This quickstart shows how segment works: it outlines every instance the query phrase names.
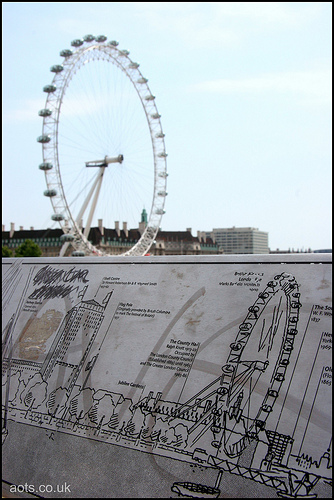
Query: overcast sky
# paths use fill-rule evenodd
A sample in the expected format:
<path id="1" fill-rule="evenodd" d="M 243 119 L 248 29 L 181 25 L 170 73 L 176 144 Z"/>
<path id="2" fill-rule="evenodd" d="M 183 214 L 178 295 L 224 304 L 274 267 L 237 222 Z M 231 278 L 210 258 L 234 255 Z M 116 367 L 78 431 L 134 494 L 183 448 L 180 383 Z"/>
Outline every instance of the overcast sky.
<path id="1" fill-rule="evenodd" d="M 43 86 L 51 82 L 50 66 L 61 63 L 60 50 L 71 47 L 71 41 L 89 33 L 106 35 L 109 40 L 118 40 L 120 48 L 129 50 L 131 59 L 139 62 L 142 74 L 147 78 L 161 117 L 167 154 L 168 190 L 161 230 L 179 231 L 191 227 L 193 233 L 227 227 L 254 227 L 269 233 L 269 248 L 319 249 L 331 248 L 331 86 L 332 4 L 328 2 L 131 2 L 2 2 L 3 40 L 3 207 L 2 222 L 8 230 L 10 225 L 39 228 L 58 227 L 51 220 L 52 208 L 49 199 L 43 196 L 45 185 L 44 174 L 37 168 L 42 160 L 42 147 L 36 140 L 42 130 L 42 122 L 37 111 L 45 106 Z"/>

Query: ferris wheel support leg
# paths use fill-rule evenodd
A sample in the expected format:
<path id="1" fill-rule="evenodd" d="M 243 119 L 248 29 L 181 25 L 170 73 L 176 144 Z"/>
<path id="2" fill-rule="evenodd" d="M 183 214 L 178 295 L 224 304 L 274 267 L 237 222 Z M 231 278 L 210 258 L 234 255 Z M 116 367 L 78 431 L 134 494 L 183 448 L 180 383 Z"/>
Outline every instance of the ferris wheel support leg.
<path id="1" fill-rule="evenodd" d="M 59 256 L 62 257 L 64 256 L 69 245 L 69 242 L 65 242 L 62 246 L 59 253 Z"/>
<path id="2" fill-rule="evenodd" d="M 84 202 L 76 219 L 76 224 L 80 224 L 81 219 L 86 210 L 89 203 L 95 191 L 96 191 L 86 226 L 85 231 L 85 237 L 89 233 L 91 222 L 96 206 L 100 189 L 101 187 L 104 170 L 103 167 L 98 173 L 94 182 Z M 64 256 L 70 244 L 69 242 L 65 242 L 60 249 L 59 256 L 62 257 Z"/>
<path id="3" fill-rule="evenodd" d="M 93 216 L 94 214 L 98 199 L 102 183 L 105 167 L 101 167 L 97 177 L 96 189 L 89 214 L 84 232 L 84 237 L 88 238 L 89 233 Z"/>
<path id="4" fill-rule="evenodd" d="M 99 181 L 100 181 L 100 172 L 98 172 L 98 174 L 83 204 L 81 209 L 76 218 L 76 223 L 79 224 L 86 209 Z"/>

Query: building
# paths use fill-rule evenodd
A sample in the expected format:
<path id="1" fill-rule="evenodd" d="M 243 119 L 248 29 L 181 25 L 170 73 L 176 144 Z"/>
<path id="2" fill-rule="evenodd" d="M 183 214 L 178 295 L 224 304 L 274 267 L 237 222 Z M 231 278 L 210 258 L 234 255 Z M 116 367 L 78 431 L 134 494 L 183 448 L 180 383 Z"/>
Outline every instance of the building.
<path id="1" fill-rule="evenodd" d="M 62 228 L 52 229 L 48 228 L 46 229 L 36 230 L 32 227 L 28 230 L 24 229 L 20 225 L 19 230 L 15 230 L 15 224 L 11 223 L 10 231 L 6 231 L 4 226 L 2 226 L 2 246 L 6 246 L 13 251 L 13 255 L 15 255 L 15 250 L 28 239 L 32 240 L 41 248 L 43 257 L 51 257 L 58 256 L 62 245 L 60 238 L 63 233 Z"/>
<path id="2" fill-rule="evenodd" d="M 269 254 L 268 241 L 268 232 L 259 231 L 257 228 L 243 227 L 238 228 L 234 226 L 231 228 L 215 228 L 210 232 L 205 232 L 206 236 L 213 239 L 219 247 L 223 249 L 224 254 Z"/>
<path id="3" fill-rule="evenodd" d="M 211 237 L 199 232 L 196 237 L 191 235 L 191 227 L 184 231 L 159 231 L 155 240 L 150 250 L 150 255 L 214 255 L 222 253 L 215 241 Z M 137 229 L 127 229 L 127 222 L 123 222 L 121 229 L 119 221 L 115 221 L 115 229 L 104 228 L 102 219 L 98 219 L 98 226 L 90 229 L 88 238 L 91 243 L 99 249 L 110 255 L 119 255 L 126 252 L 137 243 L 145 229 L 147 221 L 146 213 L 144 210 Z M 42 257 L 51 257 L 58 256 L 62 247 L 62 243 L 60 239 L 63 233 L 62 229 L 54 229 L 36 230 L 32 227 L 28 230 L 24 230 L 22 226 L 16 231 L 15 226 L 12 222 L 10 231 L 5 231 L 4 226 L 2 229 L 2 245 L 7 247 L 12 250 L 15 256 L 15 249 L 19 247 L 25 240 L 30 239 L 39 245 L 42 251 Z M 66 255 L 70 255 L 72 251 L 70 246 Z"/>
<path id="4" fill-rule="evenodd" d="M 61 365 L 63 381 L 62 385 L 70 394 L 86 361 L 102 323 L 107 305 L 113 292 L 109 292 L 104 299 L 102 305 L 92 299 L 87 301 L 83 300 L 68 311 L 61 324 L 53 341 L 51 348 L 46 357 L 40 371 L 43 380 L 47 381 L 52 377 L 53 371 Z M 71 363 L 67 362 L 69 358 Z"/>
<path id="5" fill-rule="evenodd" d="M 145 228 L 144 222 L 140 221 L 138 229 L 127 229 L 127 222 L 123 222 L 121 229 L 119 221 L 115 221 L 115 229 L 105 228 L 103 225 L 103 219 L 98 219 L 98 227 L 91 227 L 88 238 L 90 242 L 100 250 L 110 255 L 118 255 L 124 253 L 137 243 L 141 236 Z"/>
<path id="6" fill-rule="evenodd" d="M 157 235 L 155 244 L 153 245 L 152 252 L 155 255 L 216 255 L 222 252 L 216 243 L 211 237 L 203 235 L 203 233 L 198 232 L 197 237 L 192 236 L 192 229 L 188 227 L 186 231 L 159 231 Z"/>

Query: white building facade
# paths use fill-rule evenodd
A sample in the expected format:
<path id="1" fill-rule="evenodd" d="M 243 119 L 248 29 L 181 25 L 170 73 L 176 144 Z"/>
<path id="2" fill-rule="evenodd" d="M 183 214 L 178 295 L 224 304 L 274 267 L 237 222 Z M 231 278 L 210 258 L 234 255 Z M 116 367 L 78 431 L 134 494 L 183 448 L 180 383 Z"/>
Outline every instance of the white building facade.
<path id="1" fill-rule="evenodd" d="M 215 241 L 219 248 L 225 254 L 269 254 L 268 239 L 268 233 L 255 228 L 247 227 L 239 228 L 234 226 L 231 228 L 215 228 L 210 232 L 205 232 L 206 236 L 211 238 Z"/>

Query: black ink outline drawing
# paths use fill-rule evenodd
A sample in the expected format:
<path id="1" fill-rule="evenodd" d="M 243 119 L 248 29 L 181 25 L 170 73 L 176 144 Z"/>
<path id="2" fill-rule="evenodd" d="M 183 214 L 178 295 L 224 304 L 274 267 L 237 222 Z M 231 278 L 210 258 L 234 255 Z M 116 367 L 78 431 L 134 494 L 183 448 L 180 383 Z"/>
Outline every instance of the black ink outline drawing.
<path id="1" fill-rule="evenodd" d="M 215 378 L 184 403 L 168 401 L 160 391 L 155 395 L 151 390 L 134 403 L 133 396 L 140 385 L 148 366 L 142 368 L 128 396 L 110 391 L 90 387 L 89 381 L 113 318 L 97 351 L 92 352 L 92 347 L 103 322 L 113 291 L 109 291 L 100 304 L 96 299 L 84 300 L 88 285 L 78 295 L 79 302 L 68 311 L 58 329 L 46 358 L 42 363 L 13 359 L 11 329 L 15 317 L 11 318 L 4 331 L 3 369 L 5 374 L 6 398 L 4 410 L 4 429 L 8 419 L 45 428 L 51 441 L 55 430 L 161 455 L 216 469 L 218 474 L 215 485 L 211 486 L 187 481 L 174 483 L 171 487 L 172 492 L 189 497 L 219 497 L 220 484 L 224 471 L 244 477 L 276 489 L 279 496 L 291 498 L 312 498 L 311 491 L 321 478 L 329 479 L 331 468 L 327 460 L 328 477 L 287 466 L 293 438 L 265 427 L 284 383 L 298 331 L 299 312 L 301 307 L 299 287 L 294 276 L 284 272 L 270 280 L 249 309 L 246 316 L 239 325 L 235 340 L 230 345 L 230 350 L 220 376 Z M 266 392 L 255 414 L 250 414 L 250 401 L 258 380 L 267 371 L 273 343 L 282 334 L 279 356 L 274 361 Z M 174 326 L 188 308 L 206 294 L 203 286 L 182 307 L 171 321 L 154 348 L 157 353 Z M 261 331 L 256 339 L 259 359 L 248 359 L 245 355 L 248 342 L 253 339 L 256 326 Z M 67 360 L 67 352 L 75 344 L 79 330 L 81 337 L 81 351 L 75 363 L 73 355 Z M 272 311 L 270 323 L 261 322 L 263 313 L 274 297 L 279 298 Z M 15 373 L 18 385 L 15 395 L 9 402 L 9 381 Z M 259 462 L 258 449 L 267 449 Z M 82 386 L 78 385 L 79 373 L 83 379 Z M 319 461 L 327 459 L 329 449 Z M 25 374 L 24 385 L 19 383 Z"/>

